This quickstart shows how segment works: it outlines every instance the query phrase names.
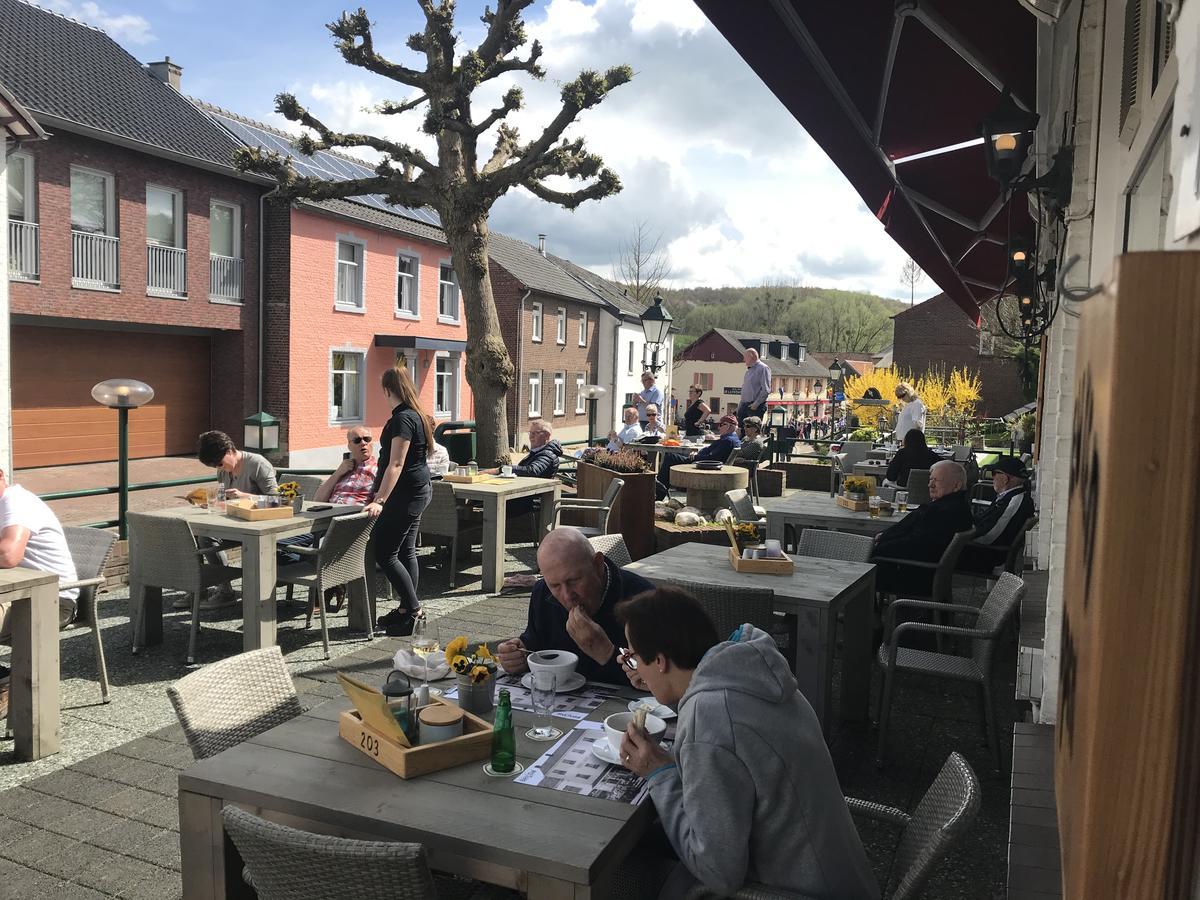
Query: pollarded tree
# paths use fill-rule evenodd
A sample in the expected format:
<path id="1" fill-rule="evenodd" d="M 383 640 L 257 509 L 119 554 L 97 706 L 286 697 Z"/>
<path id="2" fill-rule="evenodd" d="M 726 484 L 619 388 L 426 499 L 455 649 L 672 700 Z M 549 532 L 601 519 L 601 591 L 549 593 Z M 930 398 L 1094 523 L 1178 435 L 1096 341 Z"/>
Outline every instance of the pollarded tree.
<path id="1" fill-rule="evenodd" d="M 473 94 L 481 85 L 509 72 L 524 72 L 540 80 L 546 75 L 538 62 L 543 47 L 535 40 L 524 59 L 516 53 L 527 42 L 522 13 L 534 0 L 498 0 L 494 12 L 489 6 L 481 17 L 488 30 L 480 43 L 456 59 L 455 0 L 416 0 L 425 16 L 425 30 L 409 37 L 407 47 L 424 57 L 425 69 L 410 68 L 381 56 L 375 49 L 371 20 L 362 7 L 328 26 L 345 61 L 388 78 L 418 93 L 409 100 L 383 102 L 374 111 L 393 116 L 426 106 L 423 130 L 437 140 L 436 160 L 408 145 L 368 134 L 336 132 L 317 119 L 290 94 L 278 94 L 275 107 L 285 117 L 314 131 L 297 139 L 293 147 L 305 156 L 330 148 L 369 147 L 382 155 L 374 177 L 335 182 L 299 176 L 286 156 L 253 148 L 238 151 L 235 161 L 239 168 L 274 176 L 284 197 L 322 200 L 380 193 L 396 205 L 433 208 L 440 214 L 463 299 L 468 335 L 467 378 L 475 397 L 479 460 L 492 460 L 509 445 L 504 397 L 514 384 L 514 368 L 503 341 L 489 277 L 488 216 L 493 203 L 512 188 L 523 187 L 541 199 L 573 210 L 583 202 L 612 195 L 621 189 L 620 180 L 599 157 L 587 151 L 583 140 L 562 138 L 581 111 L 598 105 L 610 91 L 633 78 L 630 66 L 617 66 L 602 74 L 587 70 L 561 88 L 561 108 L 539 136 L 526 143 L 504 119 L 523 105 L 523 92 L 517 86 L 506 91 L 499 105 L 478 119 L 472 109 Z M 554 190 L 546 181 L 557 176 L 584 181 L 587 186 L 571 191 Z M 498 126 L 490 154 L 481 157 L 479 143 L 494 126 Z"/>

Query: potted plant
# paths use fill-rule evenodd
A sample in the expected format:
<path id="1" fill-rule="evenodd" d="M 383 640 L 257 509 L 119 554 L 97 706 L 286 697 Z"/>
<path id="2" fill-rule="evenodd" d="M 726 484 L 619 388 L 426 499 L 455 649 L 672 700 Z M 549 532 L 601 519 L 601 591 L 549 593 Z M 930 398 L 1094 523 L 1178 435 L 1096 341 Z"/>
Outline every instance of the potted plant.
<path id="1" fill-rule="evenodd" d="M 1012 439 L 1022 453 L 1031 452 L 1036 435 L 1036 415 L 1032 412 L 1027 412 L 1015 420 L 1011 427 Z"/>
<path id="2" fill-rule="evenodd" d="M 474 651 L 470 651 L 468 637 L 460 635 L 452 639 L 445 648 L 445 657 L 450 667 L 456 674 L 458 694 L 458 705 L 465 711 L 477 714 L 487 713 L 493 708 L 494 688 L 494 676 L 497 669 L 496 659 L 484 642 L 478 644 Z"/>
<path id="3" fill-rule="evenodd" d="M 874 488 L 873 479 L 863 476 L 847 476 L 843 482 L 843 494 L 849 499 L 859 501 L 866 501 L 875 492 Z"/>
<path id="4" fill-rule="evenodd" d="M 599 450 L 585 456 L 577 466 L 577 496 L 582 499 L 602 499 L 614 477 L 622 479 L 624 483 L 609 514 L 607 532 L 623 534 L 633 560 L 639 559 L 655 553 L 654 511 L 656 478 L 645 458 L 635 450 L 625 449 L 615 452 Z M 588 521 L 579 520 L 579 524 L 593 525 L 595 520 L 593 515 Z"/>

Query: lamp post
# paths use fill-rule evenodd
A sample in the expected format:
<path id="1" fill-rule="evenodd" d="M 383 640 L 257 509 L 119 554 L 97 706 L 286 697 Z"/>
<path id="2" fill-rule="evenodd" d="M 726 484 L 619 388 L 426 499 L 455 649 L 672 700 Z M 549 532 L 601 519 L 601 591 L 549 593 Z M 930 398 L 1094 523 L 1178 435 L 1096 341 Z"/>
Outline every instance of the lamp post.
<path id="1" fill-rule="evenodd" d="M 653 305 L 647 308 L 642 314 L 640 319 L 647 348 L 651 350 L 651 357 L 647 367 L 656 375 L 663 366 L 659 361 L 659 351 L 666 342 L 673 318 L 669 312 L 663 307 L 663 299 L 660 294 L 655 296 Z"/>
<path id="2" fill-rule="evenodd" d="M 598 401 L 608 392 L 605 388 L 599 385 L 593 384 L 588 384 L 583 387 L 583 393 L 588 402 L 588 447 L 592 446 L 595 439 L 595 424 Z"/>
<path id="3" fill-rule="evenodd" d="M 813 420 L 819 419 L 821 411 L 820 405 L 821 405 L 822 392 L 825 388 L 820 379 L 813 381 L 812 389 L 812 393 L 816 398 L 815 402 L 816 407 L 813 413 Z"/>
<path id="4" fill-rule="evenodd" d="M 831 438 L 839 402 L 837 396 L 842 389 L 842 379 L 844 371 L 842 366 L 836 357 L 835 357 L 829 369 L 829 386 L 833 393 L 830 406 L 830 433 Z"/>
<path id="5" fill-rule="evenodd" d="M 96 384 L 90 393 L 97 403 L 118 411 L 118 526 L 119 538 L 123 540 L 127 538 L 128 480 L 128 410 L 140 407 L 153 400 L 154 390 L 150 386 L 137 380 L 118 378 Z"/>

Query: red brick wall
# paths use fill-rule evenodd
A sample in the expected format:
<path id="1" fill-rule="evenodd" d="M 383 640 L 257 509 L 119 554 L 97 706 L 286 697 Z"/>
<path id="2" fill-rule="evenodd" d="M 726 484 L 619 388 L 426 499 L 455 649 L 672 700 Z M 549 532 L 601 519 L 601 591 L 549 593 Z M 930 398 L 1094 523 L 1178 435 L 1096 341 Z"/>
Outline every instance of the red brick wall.
<path id="1" fill-rule="evenodd" d="M 993 417 L 1002 416 L 1026 403 L 1021 387 L 1019 366 L 1016 361 L 1003 355 L 999 345 L 996 356 L 979 356 L 979 331 L 955 303 L 943 293 L 894 317 L 894 365 L 901 370 L 910 370 L 919 376 L 929 368 L 965 368 L 979 375 L 982 384 L 981 401 L 977 411 L 979 415 Z"/>
<path id="2" fill-rule="evenodd" d="M 264 226 L 264 409 L 280 419 L 280 458 L 287 453 L 289 446 L 290 315 L 291 269 L 291 220 L 293 209 L 288 201 L 270 197 L 265 203 Z"/>
<path id="3" fill-rule="evenodd" d="M 709 333 L 699 339 L 683 352 L 679 353 L 675 359 L 680 360 L 716 361 L 721 362 L 739 363 L 743 361 L 743 355 L 732 347 L 725 339 L 714 333 Z"/>

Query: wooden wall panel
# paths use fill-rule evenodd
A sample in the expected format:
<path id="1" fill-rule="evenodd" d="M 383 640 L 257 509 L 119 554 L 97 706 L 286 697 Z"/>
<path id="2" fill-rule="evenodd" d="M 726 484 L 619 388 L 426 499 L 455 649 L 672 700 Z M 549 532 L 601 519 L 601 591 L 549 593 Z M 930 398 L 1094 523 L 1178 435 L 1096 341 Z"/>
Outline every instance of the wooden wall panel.
<path id="1" fill-rule="evenodd" d="M 196 436 L 210 426 L 210 358 L 208 337 L 24 326 L 14 326 L 12 336 L 13 418 L 14 468 L 21 468 L 114 460 L 117 453 L 117 415 L 92 401 L 91 386 L 108 378 L 127 377 L 144 381 L 155 389 L 155 399 L 147 406 L 130 413 L 129 445 L 131 458 L 195 453 Z"/>

